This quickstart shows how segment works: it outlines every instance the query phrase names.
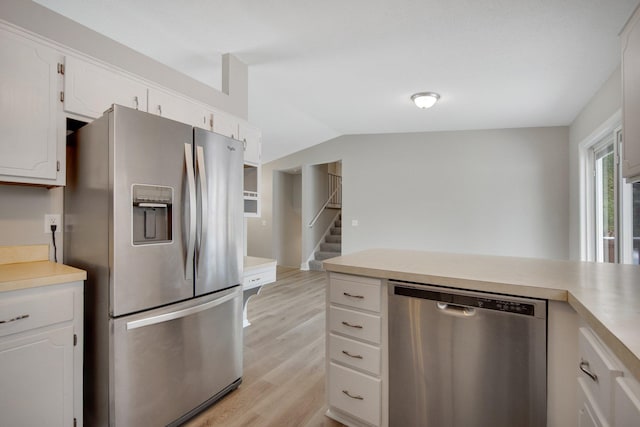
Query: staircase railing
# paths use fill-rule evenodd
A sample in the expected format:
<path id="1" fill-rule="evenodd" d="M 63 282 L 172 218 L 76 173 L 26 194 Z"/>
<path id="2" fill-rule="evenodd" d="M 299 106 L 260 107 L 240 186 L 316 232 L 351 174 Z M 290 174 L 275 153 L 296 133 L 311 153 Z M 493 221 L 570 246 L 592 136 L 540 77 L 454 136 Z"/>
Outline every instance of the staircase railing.
<path id="1" fill-rule="evenodd" d="M 325 202 L 316 214 L 308 225 L 309 228 L 313 227 L 325 209 L 331 205 L 331 208 L 341 208 L 342 195 L 341 192 L 342 187 L 341 184 L 341 176 L 329 174 L 329 196 Z"/>

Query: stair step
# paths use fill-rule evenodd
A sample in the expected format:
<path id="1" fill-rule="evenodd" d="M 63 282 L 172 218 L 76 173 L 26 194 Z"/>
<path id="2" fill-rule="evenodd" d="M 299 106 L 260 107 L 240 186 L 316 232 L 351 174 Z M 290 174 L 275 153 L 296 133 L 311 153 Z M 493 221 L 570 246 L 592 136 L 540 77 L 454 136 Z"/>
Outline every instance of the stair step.
<path id="1" fill-rule="evenodd" d="M 342 240 L 342 236 L 340 235 L 327 235 L 325 239 L 326 242 L 329 243 L 341 243 Z"/>
<path id="2" fill-rule="evenodd" d="M 334 235 L 341 235 L 341 227 L 332 227 L 330 231 L 331 234 Z"/>
<path id="3" fill-rule="evenodd" d="M 321 243 L 320 246 L 320 250 L 324 252 L 337 252 L 335 253 L 341 254 L 341 243 Z"/>
<path id="4" fill-rule="evenodd" d="M 341 220 L 337 220 L 334 222 L 334 226 L 337 227 L 341 227 L 342 225 L 342 224 Z"/>
<path id="5" fill-rule="evenodd" d="M 309 263 L 309 270 L 316 271 L 325 271 L 323 265 L 322 261 L 312 260 L 310 260 Z"/>
<path id="6" fill-rule="evenodd" d="M 315 260 L 320 260 L 318 261 L 324 260 L 335 257 L 340 256 L 340 253 L 334 252 L 317 251 L 316 253 L 315 251 Z"/>

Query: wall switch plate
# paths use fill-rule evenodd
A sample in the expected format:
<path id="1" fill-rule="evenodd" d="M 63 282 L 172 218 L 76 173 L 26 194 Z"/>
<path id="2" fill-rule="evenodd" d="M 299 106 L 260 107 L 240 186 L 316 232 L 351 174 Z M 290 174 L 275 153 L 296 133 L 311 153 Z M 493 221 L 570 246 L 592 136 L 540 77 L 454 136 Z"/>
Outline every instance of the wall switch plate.
<path id="1" fill-rule="evenodd" d="M 51 233 L 51 228 L 52 224 L 57 226 L 56 232 L 60 232 L 61 230 L 61 215 L 59 214 L 45 214 L 44 217 L 44 232 L 47 233 Z"/>

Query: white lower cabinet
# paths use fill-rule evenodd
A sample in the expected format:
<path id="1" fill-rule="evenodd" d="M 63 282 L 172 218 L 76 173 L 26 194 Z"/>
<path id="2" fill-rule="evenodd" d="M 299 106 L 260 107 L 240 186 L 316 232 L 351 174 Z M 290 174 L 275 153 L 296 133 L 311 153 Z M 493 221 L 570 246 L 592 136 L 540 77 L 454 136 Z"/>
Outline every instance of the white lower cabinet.
<path id="1" fill-rule="evenodd" d="M 362 370 L 373 375 L 379 376 L 381 373 L 381 350 L 379 346 L 372 345 L 331 333 L 329 336 L 329 353 L 330 359 Z"/>
<path id="2" fill-rule="evenodd" d="M 327 293 L 327 354 L 327 388 L 328 416 L 349 426 L 384 426 L 388 425 L 386 401 L 387 385 L 385 379 L 387 362 L 385 354 L 382 350 L 386 342 L 386 313 L 382 280 L 334 273 L 329 273 L 329 289 Z"/>
<path id="3" fill-rule="evenodd" d="M 595 426 L 600 427 L 636 427 L 640 425 L 640 384 L 589 327 L 580 327 L 579 332 L 579 342 L 578 378 L 577 397 L 578 423 L 579 427 Z"/>
<path id="4" fill-rule="evenodd" d="M 380 420 L 381 380 L 376 378 L 339 365 L 332 362 L 329 369 L 329 382 L 331 386 L 329 389 L 329 405 L 359 418 L 375 426 L 380 426 Z"/>
<path id="5" fill-rule="evenodd" d="M 82 424 L 82 307 L 83 303 L 82 282 L 73 283 L 0 293 L 0 392 L 0 426 L 54 426 L 67 427 Z"/>
<path id="6" fill-rule="evenodd" d="M 625 427 L 627 426 L 631 427 L 640 425 L 640 382 L 634 380 L 630 378 L 625 378 L 621 377 L 616 379 L 614 387 L 614 394 L 613 398 L 614 404 L 613 416 L 617 426 Z"/>
<path id="7" fill-rule="evenodd" d="M 588 390 L 588 387 L 585 383 L 584 379 L 580 378 L 578 380 L 578 394 L 577 398 L 578 410 L 578 427 L 608 427 L 609 425 L 606 420 L 595 400 Z"/>

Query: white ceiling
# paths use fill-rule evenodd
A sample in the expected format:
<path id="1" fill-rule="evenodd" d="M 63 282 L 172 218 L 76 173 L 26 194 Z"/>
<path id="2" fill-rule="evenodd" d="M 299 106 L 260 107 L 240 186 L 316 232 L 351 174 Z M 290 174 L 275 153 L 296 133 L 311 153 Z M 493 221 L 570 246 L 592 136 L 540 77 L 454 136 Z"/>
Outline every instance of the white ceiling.
<path id="1" fill-rule="evenodd" d="M 343 134 L 379 133 L 568 125 L 620 63 L 618 34 L 639 0 L 224 0 L 35 0 L 41 4 L 134 49 L 217 88 L 220 84 L 220 54 L 230 52 L 249 66 L 249 120 L 263 129 L 263 160 L 269 161 Z M 411 93 L 430 90 L 441 94 L 441 101 L 431 110 L 418 110 L 409 100 Z"/>

